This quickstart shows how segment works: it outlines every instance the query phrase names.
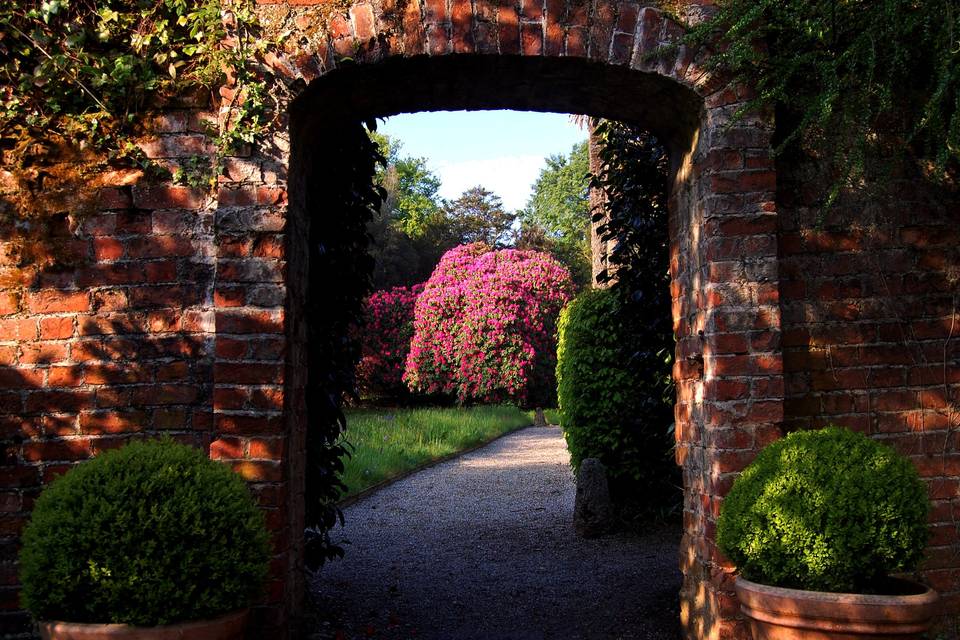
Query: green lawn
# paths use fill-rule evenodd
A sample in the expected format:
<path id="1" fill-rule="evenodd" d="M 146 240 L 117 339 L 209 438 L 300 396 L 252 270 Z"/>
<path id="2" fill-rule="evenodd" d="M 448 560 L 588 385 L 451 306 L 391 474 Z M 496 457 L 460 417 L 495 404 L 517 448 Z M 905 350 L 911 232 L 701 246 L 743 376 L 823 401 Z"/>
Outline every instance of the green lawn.
<path id="1" fill-rule="evenodd" d="M 371 409 L 346 410 L 347 424 L 345 440 L 354 447 L 351 457 L 345 460 L 345 470 L 342 477 L 348 488 L 344 497 L 348 497 L 380 482 L 420 467 L 440 458 L 489 441 L 503 434 L 532 424 L 532 415 L 511 406 L 480 406 L 464 408 Z"/>

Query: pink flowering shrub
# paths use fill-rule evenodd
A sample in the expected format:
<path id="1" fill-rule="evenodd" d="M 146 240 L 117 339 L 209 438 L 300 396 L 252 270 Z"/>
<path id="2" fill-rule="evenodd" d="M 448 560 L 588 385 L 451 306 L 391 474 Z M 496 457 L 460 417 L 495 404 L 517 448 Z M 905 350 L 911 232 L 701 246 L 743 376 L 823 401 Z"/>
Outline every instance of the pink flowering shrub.
<path id="1" fill-rule="evenodd" d="M 407 388 L 402 378 L 413 332 L 413 314 L 415 301 L 423 288 L 422 283 L 411 287 L 401 286 L 375 292 L 364 302 L 364 323 L 360 334 L 361 348 L 361 359 L 356 369 L 357 385 L 362 396 L 398 396 L 407 393 Z"/>
<path id="2" fill-rule="evenodd" d="M 559 312 L 571 296 L 573 287 L 569 272 L 550 255 L 536 251 L 506 250 L 495 251 L 480 242 L 456 247 L 445 254 L 429 279 L 415 305 L 414 332 L 403 378 L 414 392 L 454 395 L 460 401 L 514 401 L 524 405 L 552 406 L 555 401 L 556 325 Z"/>

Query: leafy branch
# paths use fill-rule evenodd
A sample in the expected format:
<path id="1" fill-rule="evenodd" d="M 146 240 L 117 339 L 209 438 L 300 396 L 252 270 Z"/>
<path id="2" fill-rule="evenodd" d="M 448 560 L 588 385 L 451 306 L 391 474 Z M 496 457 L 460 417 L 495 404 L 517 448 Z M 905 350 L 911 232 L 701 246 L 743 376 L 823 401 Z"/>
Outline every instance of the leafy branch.
<path id="1" fill-rule="evenodd" d="M 960 12 L 952 0 L 724 0 L 713 18 L 691 28 L 684 42 L 712 48 L 707 67 L 730 78 L 734 83 L 756 90 L 739 114 L 778 107 L 779 152 L 794 146 L 828 163 L 836 180 L 825 201 L 830 206 L 844 189 L 862 187 L 874 160 L 895 157 L 904 149 L 920 160 L 921 171 L 934 182 L 955 185 L 960 158 Z"/>

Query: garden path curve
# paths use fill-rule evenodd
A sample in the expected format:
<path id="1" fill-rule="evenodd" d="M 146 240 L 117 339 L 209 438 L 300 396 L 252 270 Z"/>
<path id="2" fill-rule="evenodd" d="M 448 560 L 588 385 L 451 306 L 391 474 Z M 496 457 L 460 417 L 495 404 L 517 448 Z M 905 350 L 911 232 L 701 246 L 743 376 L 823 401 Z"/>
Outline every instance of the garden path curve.
<path id="1" fill-rule="evenodd" d="M 679 526 L 662 527 L 639 535 L 614 535 L 595 540 L 579 540 L 573 532 L 572 514 L 575 489 L 563 436 L 557 427 L 531 427 L 512 433 L 480 449 L 412 475 L 373 494 L 345 509 L 346 525 L 331 532 L 347 551 L 345 559 L 329 563 L 312 580 L 313 638 L 411 638 L 457 640 L 638 639 L 673 640 L 679 637 L 677 545 Z"/>

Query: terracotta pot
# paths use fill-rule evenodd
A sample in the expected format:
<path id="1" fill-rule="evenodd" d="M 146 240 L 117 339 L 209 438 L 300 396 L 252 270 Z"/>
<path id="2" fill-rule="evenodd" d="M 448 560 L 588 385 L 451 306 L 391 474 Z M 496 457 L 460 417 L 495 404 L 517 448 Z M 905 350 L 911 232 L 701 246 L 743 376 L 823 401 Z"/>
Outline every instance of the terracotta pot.
<path id="1" fill-rule="evenodd" d="M 931 619 L 937 611 L 940 596 L 931 589 L 908 581 L 899 581 L 911 595 L 867 595 L 817 592 L 766 586 L 737 577 L 736 588 L 742 611 L 748 619 L 755 640 L 824 640 L 901 639 L 918 638 L 929 629 Z"/>
<path id="2" fill-rule="evenodd" d="M 92 624 L 51 621 L 39 623 L 40 636 L 44 640 L 239 640 L 243 638 L 249 610 L 242 610 L 214 619 L 151 627 L 138 627 L 122 624 Z"/>

